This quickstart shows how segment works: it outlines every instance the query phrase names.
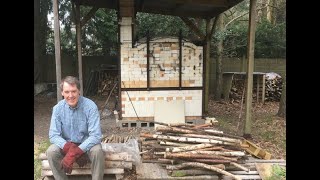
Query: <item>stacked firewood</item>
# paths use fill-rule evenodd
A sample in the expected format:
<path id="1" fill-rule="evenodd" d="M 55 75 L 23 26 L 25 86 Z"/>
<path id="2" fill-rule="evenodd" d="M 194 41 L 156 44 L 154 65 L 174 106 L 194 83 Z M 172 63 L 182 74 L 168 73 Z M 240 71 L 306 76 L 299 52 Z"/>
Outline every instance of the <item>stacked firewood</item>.
<path id="1" fill-rule="evenodd" d="M 111 152 L 106 152 L 105 155 L 105 165 L 104 174 L 114 174 L 116 177 L 116 179 L 122 179 L 124 174 L 125 169 L 126 170 L 131 170 L 132 168 L 133 160 L 132 155 L 128 154 L 128 152 L 121 152 L 117 153 Z M 41 161 L 42 165 L 42 171 L 41 173 L 42 177 L 49 176 L 53 176 L 53 174 L 45 153 L 41 153 L 39 157 Z M 91 173 L 91 163 L 86 164 L 84 167 L 79 167 L 77 163 L 74 163 L 72 173 L 69 175 L 90 175 Z"/>
<path id="2" fill-rule="evenodd" d="M 244 138 L 226 134 L 221 131 L 217 130 L 213 127 L 213 123 L 208 123 L 200 125 L 186 124 L 167 124 L 161 123 L 162 125 L 157 127 L 155 133 L 140 133 L 141 151 L 143 162 L 154 162 L 162 164 L 167 170 L 169 175 L 173 176 L 182 172 L 186 174 L 200 175 L 217 174 L 234 178 L 235 179 L 241 179 L 239 173 L 240 171 L 247 175 L 251 167 L 243 163 L 248 156 L 244 150 L 242 142 Z"/>
<path id="3" fill-rule="evenodd" d="M 135 139 L 135 136 L 134 135 L 130 135 L 124 136 L 112 134 L 113 135 L 103 137 L 102 140 L 103 143 L 125 143 L 129 140 L 131 139 Z"/>
<path id="4" fill-rule="evenodd" d="M 266 101 L 280 101 L 282 90 L 282 80 L 281 76 L 277 75 L 272 78 L 266 78 L 266 91 L 265 98 L 266 96 Z"/>
<path id="5" fill-rule="evenodd" d="M 118 94 L 118 85 L 117 87 L 118 79 L 118 72 L 116 71 L 103 71 L 99 73 L 98 91 L 98 94 L 101 95 L 106 96 L 112 93 L 112 96 L 117 96 Z"/>
<path id="6" fill-rule="evenodd" d="M 265 85 L 265 101 L 280 101 L 282 90 L 282 77 L 279 75 L 273 75 L 268 76 L 269 73 L 266 74 Z M 242 98 L 245 98 L 244 93 L 245 93 L 244 89 L 246 85 L 245 82 L 245 77 L 239 77 L 235 76 L 233 81 L 232 82 L 232 86 L 230 90 L 229 97 L 232 101 L 238 101 L 240 102 Z M 254 82 L 253 91 L 252 90 L 253 94 L 252 93 L 253 99 L 251 100 L 255 101 L 256 100 L 257 92 L 262 93 L 261 87 L 258 91 L 256 84 L 256 82 Z"/>

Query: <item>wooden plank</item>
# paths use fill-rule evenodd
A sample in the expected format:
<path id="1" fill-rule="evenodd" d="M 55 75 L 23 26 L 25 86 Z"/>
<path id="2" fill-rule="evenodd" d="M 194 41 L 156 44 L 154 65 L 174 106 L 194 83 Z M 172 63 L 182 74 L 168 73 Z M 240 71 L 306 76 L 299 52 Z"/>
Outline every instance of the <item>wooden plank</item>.
<path id="1" fill-rule="evenodd" d="M 262 180 L 265 180 L 269 178 L 272 174 L 272 164 L 268 163 L 255 163 L 256 168 Z"/>
<path id="2" fill-rule="evenodd" d="M 91 174 L 91 169 L 73 169 L 71 174 L 69 175 L 87 175 Z M 110 168 L 108 169 L 104 169 L 104 174 L 122 174 L 124 173 L 124 169 L 114 168 Z M 53 174 L 51 170 L 42 170 L 41 175 L 42 177 L 47 176 L 53 176 Z"/>
<path id="3" fill-rule="evenodd" d="M 118 153 L 105 153 L 105 160 L 118 161 L 133 161 L 132 155 L 130 155 L 126 152 L 122 152 Z M 41 160 L 47 160 L 47 157 L 45 153 L 40 153 L 39 158 Z"/>
<path id="4" fill-rule="evenodd" d="M 132 162 L 122 161 L 105 161 L 105 168 L 115 168 L 132 169 Z M 51 170 L 51 168 L 49 164 L 48 160 L 42 160 L 41 165 L 42 163 L 42 169 L 45 170 Z M 85 166 L 80 168 L 77 163 L 74 163 L 73 167 L 75 168 L 86 169 L 91 169 L 91 163 L 86 164 Z"/>

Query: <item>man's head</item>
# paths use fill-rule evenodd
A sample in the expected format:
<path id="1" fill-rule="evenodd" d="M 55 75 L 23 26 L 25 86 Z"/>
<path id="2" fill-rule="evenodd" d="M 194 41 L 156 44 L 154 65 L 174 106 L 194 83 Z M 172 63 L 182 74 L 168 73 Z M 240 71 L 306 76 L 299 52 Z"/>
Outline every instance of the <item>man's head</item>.
<path id="1" fill-rule="evenodd" d="M 60 88 L 61 90 L 62 95 L 68 104 L 68 105 L 72 107 L 76 107 L 77 104 L 80 96 L 80 84 L 79 80 L 75 77 L 71 76 L 67 76 L 61 80 Z"/>

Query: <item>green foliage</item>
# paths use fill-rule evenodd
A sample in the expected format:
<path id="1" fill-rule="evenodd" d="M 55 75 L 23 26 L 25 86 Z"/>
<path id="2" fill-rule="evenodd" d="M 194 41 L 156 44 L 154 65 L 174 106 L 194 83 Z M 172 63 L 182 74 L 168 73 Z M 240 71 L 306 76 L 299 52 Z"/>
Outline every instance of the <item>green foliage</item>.
<path id="1" fill-rule="evenodd" d="M 117 15 L 115 10 L 100 8 L 95 14 L 84 26 L 81 31 L 82 50 L 83 55 L 113 55 L 117 53 L 118 43 L 118 38 L 117 33 L 118 29 L 117 20 Z M 224 45 L 223 52 L 225 57 L 240 57 L 247 55 L 248 23 L 249 0 L 245 0 L 224 13 L 226 17 L 225 23 L 232 21 L 225 30 L 216 32 L 212 38 L 211 54 L 216 57 L 216 46 L 218 41 L 223 40 Z M 256 26 L 255 53 L 256 58 L 286 58 L 286 11 L 286 0 L 279 0 L 276 4 L 276 24 L 273 25 L 263 18 Z M 189 29 L 179 17 L 165 15 L 142 13 L 138 12 L 136 16 L 137 28 L 137 39 L 145 38 L 148 30 L 151 37 L 172 36 L 178 36 L 181 29 L 183 37 L 195 41 L 197 37 L 193 31 Z M 59 3 L 59 17 L 62 23 L 61 30 L 61 45 L 62 53 L 72 55 L 76 55 L 76 41 L 75 26 L 73 22 L 74 16 L 71 10 L 71 1 L 63 0 Z M 53 30 L 47 27 L 47 30 L 41 30 L 41 32 L 46 32 L 46 36 L 41 36 L 47 38 L 46 43 L 46 54 L 54 54 L 54 37 Z M 42 16 L 46 16 L 48 12 L 52 12 L 52 1 L 41 0 L 43 12 Z M 192 18 L 188 18 L 195 23 L 199 22 L 200 31 L 205 32 L 205 25 L 204 20 L 199 21 Z M 91 7 L 81 6 L 81 17 L 84 17 L 91 9 Z M 236 17 L 240 17 L 238 20 Z"/>
<path id="2" fill-rule="evenodd" d="M 261 23 L 257 23 L 255 35 L 255 58 L 286 58 L 286 24 L 284 23 L 273 25 L 266 20 L 262 20 Z M 248 25 L 243 23 L 234 23 L 223 33 L 224 37 L 224 56 L 229 57 L 241 57 L 247 54 Z M 217 35 L 214 36 L 215 40 L 213 41 L 217 41 Z"/>
<path id="3" fill-rule="evenodd" d="M 173 177 L 181 177 L 186 176 L 186 173 L 179 171 L 175 171 L 170 175 Z"/>
<path id="4" fill-rule="evenodd" d="M 270 23 L 265 19 L 262 22 L 257 25 L 256 35 L 255 52 L 256 56 L 259 58 L 282 58 L 286 57 L 286 24 L 284 23 L 273 25 Z"/>
<path id="5" fill-rule="evenodd" d="M 138 38 L 142 38 L 146 36 L 148 29 L 151 37 L 162 36 L 174 36 L 178 37 L 180 29 L 182 30 L 182 34 L 185 38 L 186 37 L 190 34 L 190 30 L 186 26 L 182 20 L 178 17 L 165 15 L 153 14 L 141 13 L 137 13 L 136 19 L 139 25 L 138 30 Z"/>
<path id="6" fill-rule="evenodd" d="M 286 178 L 286 170 L 285 168 L 275 164 L 275 165 L 272 166 L 272 174 L 271 176 L 266 179 L 268 180 L 285 180 Z"/>
<path id="7" fill-rule="evenodd" d="M 40 180 L 41 178 L 41 160 L 37 157 L 39 157 L 40 153 L 45 153 L 45 152 L 50 145 L 51 144 L 49 140 L 43 140 L 45 141 L 41 141 L 39 144 L 35 144 L 34 147 L 34 179 L 36 180 Z"/>

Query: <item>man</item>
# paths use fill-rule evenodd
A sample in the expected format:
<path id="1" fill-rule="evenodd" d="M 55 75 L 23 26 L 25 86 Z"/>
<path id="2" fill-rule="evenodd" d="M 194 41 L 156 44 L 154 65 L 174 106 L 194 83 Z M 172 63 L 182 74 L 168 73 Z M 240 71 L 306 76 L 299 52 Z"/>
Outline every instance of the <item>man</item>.
<path id="1" fill-rule="evenodd" d="M 52 143 L 46 152 L 49 164 L 52 170 L 55 180 L 68 179 L 66 173 L 71 174 L 74 162 L 75 162 L 81 167 L 85 166 L 90 160 L 91 164 L 92 180 L 102 180 L 104 173 L 105 158 L 103 150 L 102 151 L 101 140 L 102 136 L 100 124 L 100 115 L 96 104 L 91 100 L 80 95 L 80 84 L 78 78 L 71 76 L 66 76 L 61 82 L 60 86 L 62 95 L 64 99 L 58 102 L 53 108 L 49 133 L 50 142 Z"/>

